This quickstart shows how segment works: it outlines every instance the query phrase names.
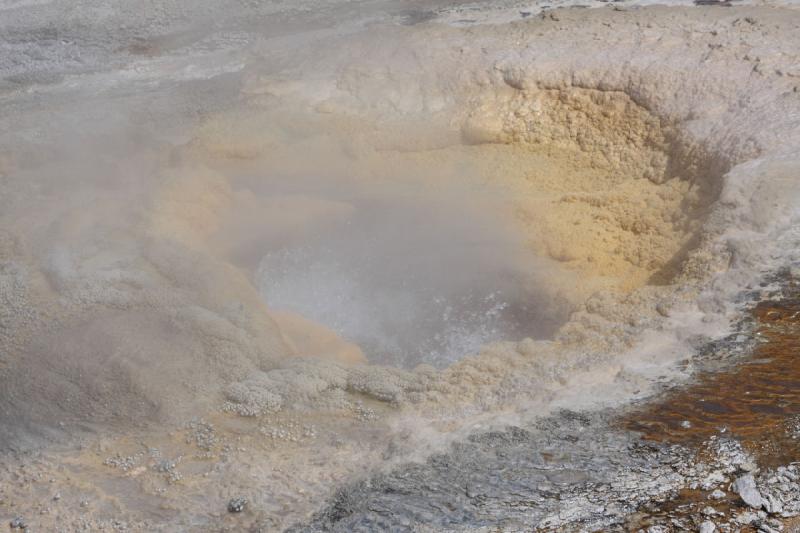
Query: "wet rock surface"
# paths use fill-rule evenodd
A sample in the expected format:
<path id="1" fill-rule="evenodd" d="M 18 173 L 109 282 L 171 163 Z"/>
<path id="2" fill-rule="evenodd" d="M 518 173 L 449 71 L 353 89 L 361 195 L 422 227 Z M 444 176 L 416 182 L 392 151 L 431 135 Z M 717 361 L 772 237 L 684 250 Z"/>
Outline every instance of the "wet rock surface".
<path id="1" fill-rule="evenodd" d="M 601 528 L 619 520 L 655 495 L 666 497 L 681 486 L 682 476 L 672 465 L 688 462 L 688 451 L 677 447 L 638 442 L 623 432 L 610 428 L 608 414 L 590 416 L 566 411 L 542 421 L 532 428 L 509 427 L 504 430 L 475 435 L 465 442 L 455 445 L 449 453 L 436 455 L 423 464 L 411 464 L 345 489 L 308 526 L 298 527 L 292 531 L 348 531 L 411 530 L 419 523 L 436 529 L 498 525 L 504 530 L 524 529 L 534 525 L 555 527 L 568 523 L 580 523 L 591 528 Z"/>
<path id="2" fill-rule="evenodd" d="M 333 531 L 416 531 L 423 525 L 433 531 L 469 531 L 484 527 L 488 531 L 572 530 L 733 531 L 743 526 L 768 526 L 782 531 L 780 520 L 800 514 L 800 470 L 796 464 L 754 475 L 742 469 L 751 467 L 751 458 L 734 439 L 712 438 L 701 447 L 700 453 L 683 446 L 641 441 L 630 434 L 613 428 L 611 413 L 588 416 L 564 411 L 529 429 L 514 427 L 478 435 L 423 464 L 411 464 L 344 489 L 309 524 L 295 527 L 292 532 Z"/>

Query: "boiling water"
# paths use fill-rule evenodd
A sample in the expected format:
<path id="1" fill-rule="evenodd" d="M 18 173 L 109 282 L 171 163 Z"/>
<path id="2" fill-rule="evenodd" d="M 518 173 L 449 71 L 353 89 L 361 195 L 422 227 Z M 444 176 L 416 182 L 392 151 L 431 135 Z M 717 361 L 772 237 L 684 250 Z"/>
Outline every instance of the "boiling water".
<path id="1" fill-rule="evenodd" d="M 332 329 L 345 339 L 360 346 L 370 361 L 408 367 L 424 362 L 439 367 L 476 352 L 488 342 L 550 336 L 564 316 L 563 311 L 554 315 L 544 290 L 536 285 L 537 262 L 525 249 L 523 240 L 493 215 L 489 202 L 476 202 L 459 193 L 460 185 L 445 195 L 415 184 L 359 188 L 346 184 L 337 191 L 335 200 L 353 205 L 353 211 L 346 219 L 318 228 L 298 240 L 268 249 L 259 264 L 257 278 L 266 302 L 272 309 L 292 311 Z"/>

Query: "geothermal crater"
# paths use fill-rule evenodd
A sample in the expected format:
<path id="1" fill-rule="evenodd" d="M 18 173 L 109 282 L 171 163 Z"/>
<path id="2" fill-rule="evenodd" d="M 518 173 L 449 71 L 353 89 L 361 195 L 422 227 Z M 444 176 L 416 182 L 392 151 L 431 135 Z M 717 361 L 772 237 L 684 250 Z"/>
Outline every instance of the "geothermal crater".
<path id="1" fill-rule="evenodd" d="M 641 449 L 635 436 L 607 423 L 620 407 L 688 377 L 701 347 L 722 348 L 744 298 L 759 298 L 762 272 L 797 264 L 798 35 L 797 10 L 765 7 L 688 8 L 593 2 L 599 9 L 546 9 L 536 2 L 433 2 L 412 26 L 394 2 L 305 2 L 159 3 L 159 15 L 122 2 L 112 8 L 77 2 L 6 2 L 0 9 L 0 75 L 0 191 L 0 448 L 0 519 L 41 529 L 298 531 L 450 528 L 465 532 L 496 524 L 502 529 L 614 527 L 655 498 L 665 498 L 712 469 L 689 470 L 684 449 Z M 607 408 L 608 417 L 576 412 Z M 677 477 L 674 458 L 687 466 Z"/>
<path id="2" fill-rule="evenodd" d="M 196 141 L 205 151 L 206 164 L 223 174 L 232 200 L 220 217 L 219 240 L 229 259 L 247 269 L 274 317 L 302 355 L 333 349 L 343 359 L 411 367 L 423 362 L 443 367 L 491 342 L 551 338 L 588 295 L 600 290 L 630 291 L 641 286 L 670 283 L 681 271 L 720 188 L 727 163 L 702 146 L 686 142 L 677 126 L 648 112 L 624 92 L 569 87 L 558 89 L 525 88 L 523 82 L 506 79 L 508 86 L 487 96 L 470 97 L 457 141 L 420 149 L 419 140 L 405 132 L 394 135 L 391 148 L 363 139 L 352 142 L 347 116 L 328 116 L 323 120 L 293 116 L 292 131 L 277 131 L 280 140 L 247 155 L 224 148 L 237 143 L 216 137 Z M 297 134 L 301 121 L 314 122 L 314 128 Z M 332 348 L 328 341 L 337 335 L 347 344 Z M 219 134 L 220 124 L 205 127 Z"/>

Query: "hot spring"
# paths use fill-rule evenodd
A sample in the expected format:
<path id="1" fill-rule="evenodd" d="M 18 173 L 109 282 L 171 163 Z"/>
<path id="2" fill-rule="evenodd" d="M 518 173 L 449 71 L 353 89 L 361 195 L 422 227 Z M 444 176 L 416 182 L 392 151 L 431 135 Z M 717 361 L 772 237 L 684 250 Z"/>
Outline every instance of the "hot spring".
<path id="1" fill-rule="evenodd" d="M 564 2 L 310 2 L 117 2 L 0 0 L 0 407 L 0 519 L 45 530 L 413 531 L 609 527 L 693 484 L 692 463 L 668 444 L 644 445 L 612 421 L 621 408 L 688 380 L 707 347 L 722 352 L 746 315 L 741 303 L 771 296 L 763 273 L 790 272 L 798 260 L 799 11 L 771 6 L 669 7 L 642 0 L 581 2 L 597 9 L 552 8 Z"/>

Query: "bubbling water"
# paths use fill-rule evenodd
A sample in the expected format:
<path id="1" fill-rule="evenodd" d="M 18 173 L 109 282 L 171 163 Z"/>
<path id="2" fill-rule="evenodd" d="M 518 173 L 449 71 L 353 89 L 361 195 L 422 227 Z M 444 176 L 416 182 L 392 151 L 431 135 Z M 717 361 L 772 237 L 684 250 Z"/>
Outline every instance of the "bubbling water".
<path id="1" fill-rule="evenodd" d="M 553 314 L 546 291 L 536 283 L 536 258 L 525 249 L 524 240 L 493 214 L 492 202 L 474 201 L 475 195 L 461 195 L 458 186 L 446 193 L 403 185 L 375 187 L 339 188 L 336 201 L 344 199 L 355 208 L 345 220 L 321 227 L 300 239 L 267 250 L 258 266 L 256 278 L 266 303 L 275 310 L 295 312 L 330 328 L 346 340 L 358 344 L 372 362 L 408 367 L 423 363 L 443 367 L 493 341 L 550 336 L 565 317 L 564 309 Z"/>

